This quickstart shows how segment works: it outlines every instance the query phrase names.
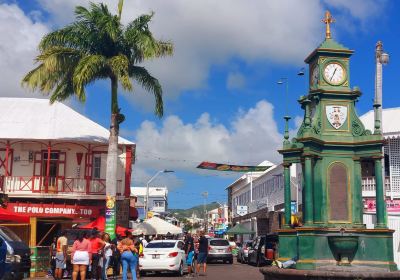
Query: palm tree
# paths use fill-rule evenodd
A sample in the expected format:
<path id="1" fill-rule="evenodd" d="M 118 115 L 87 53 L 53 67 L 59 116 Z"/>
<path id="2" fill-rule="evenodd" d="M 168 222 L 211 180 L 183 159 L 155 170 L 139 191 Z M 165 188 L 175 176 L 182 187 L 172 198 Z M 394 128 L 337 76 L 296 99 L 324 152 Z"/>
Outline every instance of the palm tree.
<path id="1" fill-rule="evenodd" d="M 117 179 L 118 143 L 119 125 L 124 119 L 118 105 L 118 85 L 126 91 L 133 91 L 133 80 L 155 96 L 155 113 L 158 117 L 162 117 L 163 111 L 162 88 L 158 80 L 149 73 L 145 68 L 137 65 L 148 59 L 173 55 L 173 43 L 155 39 L 148 26 L 155 13 L 145 14 L 140 16 L 125 26 L 121 24 L 121 14 L 124 0 L 120 0 L 118 4 L 118 15 L 111 14 L 106 5 L 91 3 L 89 9 L 78 5 L 75 9 L 76 20 L 72 23 L 43 37 L 39 45 L 40 54 L 36 58 L 37 67 L 30 71 L 22 80 L 22 85 L 50 96 L 50 102 L 63 101 L 74 95 L 80 102 L 85 102 L 86 96 L 85 87 L 98 80 L 109 79 L 111 83 L 111 122 L 107 162 L 106 183 L 106 195 L 115 197 L 116 193 Z"/>

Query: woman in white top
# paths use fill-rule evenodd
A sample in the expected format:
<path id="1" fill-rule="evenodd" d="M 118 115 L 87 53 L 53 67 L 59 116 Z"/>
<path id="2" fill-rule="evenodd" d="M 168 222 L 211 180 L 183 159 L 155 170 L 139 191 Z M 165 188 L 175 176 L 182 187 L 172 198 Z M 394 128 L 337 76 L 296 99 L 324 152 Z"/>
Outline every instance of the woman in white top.
<path id="1" fill-rule="evenodd" d="M 102 275 L 102 280 L 107 280 L 107 271 L 110 261 L 112 254 L 112 245 L 110 242 L 110 236 L 106 233 L 104 233 L 102 238 L 105 243 L 104 247 L 103 248 L 103 252 Z"/>

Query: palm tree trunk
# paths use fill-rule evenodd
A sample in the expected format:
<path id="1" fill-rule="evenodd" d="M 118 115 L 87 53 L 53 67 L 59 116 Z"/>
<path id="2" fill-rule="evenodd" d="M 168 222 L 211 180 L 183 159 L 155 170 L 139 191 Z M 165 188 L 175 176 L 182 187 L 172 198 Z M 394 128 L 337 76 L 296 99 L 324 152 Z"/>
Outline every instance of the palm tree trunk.
<path id="1" fill-rule="evenodd" d="M 117 172 L 118 150 L 118 137 L 119 131 L 118 116 L 119 112 L 118 111 L 118 100 L 117 98 L 118 82 L 116 78 L 112 78 L 111 81 L 112 92 L 111 113 L 111 121 L 109 143 L 107 160 L 106 181 L 106 195 L 116 196 L 117 188 Z"/>
<path id="2" fill-rule="evenodd" d="M 111 239 L 115 236 L 116 218 L 116 205 L 117 183 L 118 150 L 118 137 L 119 131 L 118 114 L 119 114 L 117 93 L 118 89 L 118 81 L 116 77 L 112 77 L 111 80 L 112 97 L 111 108 L 111 121 L 109 142 L 107 159 L 106 180 L 106 226 L 105 231 L 110 234 Z"/>

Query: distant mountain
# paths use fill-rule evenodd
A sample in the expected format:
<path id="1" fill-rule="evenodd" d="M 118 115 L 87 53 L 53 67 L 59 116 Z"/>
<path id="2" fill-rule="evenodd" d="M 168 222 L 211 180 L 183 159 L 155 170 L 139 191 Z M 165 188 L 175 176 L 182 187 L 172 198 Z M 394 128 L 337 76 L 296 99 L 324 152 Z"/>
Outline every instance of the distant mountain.
<path id="1" fill-rule="evenodd" d="M 203 218 L 204 216 L 204 207 L 203 205 L 199 205 L 188 209 L 168 209 L 168 213 L 169 212 L 179 219 L 180 218 L 190 218 L 194 212 L 196 214 L 198 218 Z M 212 203 L 206 204 L 206 210 L 209 211 L 211 210 L 219 207 L 219 204 L 215 202 L 210 202 Z"/>

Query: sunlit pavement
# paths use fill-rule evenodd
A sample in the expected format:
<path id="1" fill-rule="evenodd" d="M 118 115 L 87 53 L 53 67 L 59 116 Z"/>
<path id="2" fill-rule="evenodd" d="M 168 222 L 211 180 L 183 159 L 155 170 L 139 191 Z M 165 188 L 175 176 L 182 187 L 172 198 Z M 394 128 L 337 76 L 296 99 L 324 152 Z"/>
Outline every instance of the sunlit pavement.
<path id="1" fill-rule="evenodd" d="M 213 263 L 207 265 L 207 276 L 200 275 L 190 279 L 197 280 L 207 280 L 226 280 L 224 279 L 232 280 L 236 279 L 245 280 L 250 279 L 259 280 L 263 279 L 262 275 L 257 267 L 244 264 L 237 263 L 234 258 L 234 264 Z M 138 279 L 146 280 L 175 279 L 186 279 L 185 276 L 181 277 L 176 277 L 175 275 L 167 273 L 159 273 L 155 274 L 149 274 Z M 50 279 L 48 280 L 54 279 L 51 277 L 47 278 L 44 277 L 40 278 L 25 278 L 30 280 L 34 279 L 39 280 Z M 108 280 L 113 280 L 113 278 L 109 276 Z M 128 279 L 132 279 L 131 278 L 129 273 Z M 122 276 L 115 279 L 122 279 Z"/>
<path id="2" fill-rule="evenodd" d="M 259 268 L 245 264 L 241 264 L 234 261 L 234 263 L 232 264 L 213 263 L 207 265 L 207 275 L 205 276 L 200 275 L 190 279 L 196 279 L 200 280 L 204 279 L 211 280 L 222 280 L 229 279 L 227 280 L 238 279 L 244 280 L 248 279 L 261 280 L 263 279 L 262 275 L 259 271 Z M 185 276 L 181 277 L 177 277 L 171 274 L 161 273 L 154 275 L 150 275 L 139 278 L 141 279 L 151 280 L 168 279 L 186 279 Z"/>

